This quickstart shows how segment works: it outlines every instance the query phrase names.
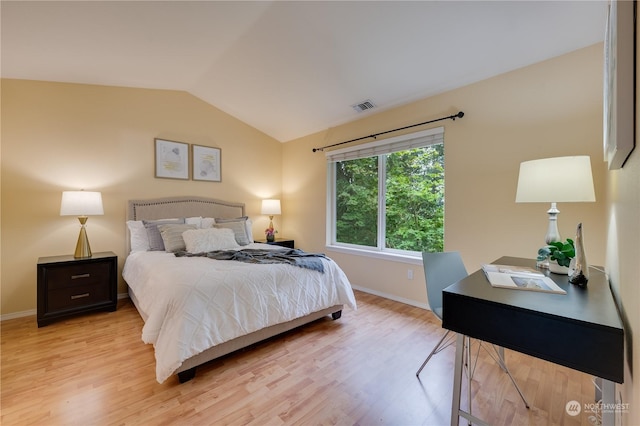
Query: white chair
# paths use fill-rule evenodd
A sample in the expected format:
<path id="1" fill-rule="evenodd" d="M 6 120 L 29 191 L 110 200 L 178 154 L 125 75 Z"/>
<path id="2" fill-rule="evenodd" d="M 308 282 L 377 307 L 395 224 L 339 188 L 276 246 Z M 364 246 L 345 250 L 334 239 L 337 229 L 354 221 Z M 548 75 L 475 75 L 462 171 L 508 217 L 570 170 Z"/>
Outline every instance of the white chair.
<path id="1" fill-rule="evenodd" d="M 443 304 L 442 299 L 442 290 L 454 283 L 464 278 L 468 275 L 460 254 L 456 252 L 423 252 L 422 254 L 428 301 L 432 311 L 442 321 Z M 495 354 L 485 347 L 488 353 L 508 375 L 522 399 L 528 409 L 529 405 L 506 365 L 504 358 L 504 348 L 490 345 L 494 350 Z M 432 356 L 453 343 L 455 336 L 448 329 L 423 363 L 415 375 L 418 376 Z M 470 340 L 467 336 L 465 340 L 465 354 L 467 368 L 471 358 L 470 345 Z M 474 367 L 471 371 L 466 371 L 469 383 L 473 375 Z M 479 341 L 479 347 L 484 345 Z M 468 388 L 470 392 L 470 382 Z"/>

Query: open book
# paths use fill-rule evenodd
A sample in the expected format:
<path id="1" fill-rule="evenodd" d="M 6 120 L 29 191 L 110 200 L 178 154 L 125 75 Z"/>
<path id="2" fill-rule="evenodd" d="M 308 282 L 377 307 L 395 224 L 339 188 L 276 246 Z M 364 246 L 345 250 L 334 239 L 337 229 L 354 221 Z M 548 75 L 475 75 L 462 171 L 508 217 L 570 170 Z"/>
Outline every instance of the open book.
<path id="1" fill-rule="evenodd" d="M 483 264 L 482 268 L 489 282 L 494 287 L 517 289 L 565 294 L 567 292 L 561 288 L 552 280 L 541 272 L 532 268 L 507 265 L 487 264 Z"/>

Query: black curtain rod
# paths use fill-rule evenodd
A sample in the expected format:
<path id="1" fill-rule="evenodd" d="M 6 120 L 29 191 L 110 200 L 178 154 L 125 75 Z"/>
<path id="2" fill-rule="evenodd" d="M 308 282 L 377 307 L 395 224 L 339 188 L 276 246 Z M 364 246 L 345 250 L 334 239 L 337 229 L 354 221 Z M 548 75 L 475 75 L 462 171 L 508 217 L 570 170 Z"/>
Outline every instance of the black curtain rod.
<path id="1" fill-rule="evenodd" d="M 452 119 L 454 122 L 456 118 L 462 118 L 465 114 L 461 111 L 456 114 L 449 116 L 424 122 L 390 130 L 354 139 L 334 144 L 312 149 L 313 152 L 319 151 L 323 151 L 324 149 L 357 141 L 369 138 L 376 138 L 377 136 L 406 129 L 415 127 L 443 120 Z"/>

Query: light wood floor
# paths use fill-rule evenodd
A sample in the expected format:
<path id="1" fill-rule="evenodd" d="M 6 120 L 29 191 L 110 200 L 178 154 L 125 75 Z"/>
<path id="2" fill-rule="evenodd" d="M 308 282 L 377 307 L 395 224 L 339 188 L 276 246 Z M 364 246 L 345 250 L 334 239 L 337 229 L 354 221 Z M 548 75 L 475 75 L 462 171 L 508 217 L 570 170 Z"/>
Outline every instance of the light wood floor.
<path id="1" fill-rule="evenodd" d="M 194 380 L 180 385 L 175 376 L 161 385 L 155 381 L 153 348 L 140 340 L 142 321 L 129 300 L 121 301 L 116 312 L 90 314 L 37 329 L 35 317 L 4 321 L 1 325 L 1 425 L 12 425 L 261 425 L 447 425 L 450 415 L 454 350 L 451 346 L 433 358 L 417 380 L 415 372 L 443 332 L 437 319 L 428 311 L 357 291 L 358 311 L 345 310 L 341 319 L 333 322 L 329 317 L 200 367 Z M 507 377 L 482 351 L 472 385 L 474 414 L 496 425 L 591 425 L 587 413 L 572 417 L 565 413 L 565 404 L 574 399 L 581 404 L 593 402 L 594 390 L 590 376 L 527 356 L 507 351 L 507 362 L 529 401 L 532 409 L 526 409 Z"/>

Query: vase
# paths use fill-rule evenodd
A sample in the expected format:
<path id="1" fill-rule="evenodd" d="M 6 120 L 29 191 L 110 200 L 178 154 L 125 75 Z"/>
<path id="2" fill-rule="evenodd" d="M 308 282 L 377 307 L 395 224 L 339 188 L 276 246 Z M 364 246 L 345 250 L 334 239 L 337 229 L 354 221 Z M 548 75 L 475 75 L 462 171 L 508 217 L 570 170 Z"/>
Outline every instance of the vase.
<path id="1" fill-rule="evenodd" d="M 577 227 L 574 245 L 575 245 L 575 257 L 572 259 L 569 272 L 569 282 L 582 287 L 586 287 L 589 277 L 589 270 L 585 253 L 582 232 L 582 223 L 579 223 Z"/>
<path id="2" fill-rule="evenodd" d="M 569 268 L 564 266 L 559 265 L 556 260 L 550 260 L 548 266 L 549 271 L 553 273 L 558 274 L 568 275 L 569 271 Z"/>
<path id="3" fill-rule="evenodd" d="M 274 242 L 275 240 L 275 235 L 273 234 L 267 234 L 266 237 L 267 242 Z"/>

